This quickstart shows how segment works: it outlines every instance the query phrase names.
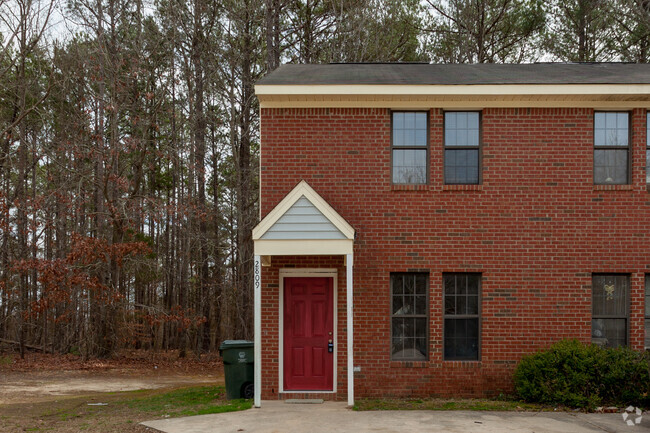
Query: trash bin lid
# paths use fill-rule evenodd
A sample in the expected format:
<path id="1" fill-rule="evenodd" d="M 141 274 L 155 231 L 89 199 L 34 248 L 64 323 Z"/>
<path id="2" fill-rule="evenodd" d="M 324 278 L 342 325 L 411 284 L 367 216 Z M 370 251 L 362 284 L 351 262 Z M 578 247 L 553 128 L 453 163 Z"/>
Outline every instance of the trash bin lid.
<path id="1" fill-rule="evenodd" d="M 255 345 L 252 341 L 244 340 L 224 340 L 219 347 L 219 350 L 221 350 L 233 348 L 251 348 Z"/>

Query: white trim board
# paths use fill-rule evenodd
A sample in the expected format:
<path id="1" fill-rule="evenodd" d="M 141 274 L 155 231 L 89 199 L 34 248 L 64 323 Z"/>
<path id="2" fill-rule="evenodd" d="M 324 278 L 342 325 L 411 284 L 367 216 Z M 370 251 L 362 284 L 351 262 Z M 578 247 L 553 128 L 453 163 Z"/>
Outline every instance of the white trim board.
<path id="1" fill-rule="evenodd" d="M 254 406 L 257 408 L 261 407 L 262 366 L 262 351 L 261 344 L 262 340 L 261 335 L 261 277 L 261 259 L 259 255 L 255 255 L 254 258 L 254 341 Z"/>
<path id="2" fill-rule="evenodd" d="M 468 111 L 490 108 L 588 108 L 606 110 L 631 110 L 635 108 L 641 108 L 650 109 L 650 97 L 646 95 L 627 96 L 623 95 L 615 96 L 606 95 L 581 97 L 577 96 L 567 98 L 563 96 L 541 96 L 535 95 L 527 97 L 494 97 L 488 96 L 476 98 L 466 97 L 450 98 L 432 96 L 422 98 L 412 97 L 406 100 L 399 96 L 328 96 L 306 96 L 284 97 L 270 95 L 259 97 L 261 109 L 282 108 L 385 108 L 396 110 L 427 110 L 434 108 Z"/>
<path id="3" fill-rule="evenodd" d="M 278 353 L 279 357 L 278 386 L 278 393 L 296 393 L 307 394 L 314 393 L 327 394 L 332 394 L 337 392 L 337 369 L 338 347 L 338 310 L 337 306 L 338 292 L 337 270 L 333 268 L 281 268 L 279 271 L 279 304 L 278 308 L 279 320 L 279 341 Z M 317 391 L 299 391 L 289 390 L 285 391 L 283 386 L 284 360 L 284 313 L 283 309 L 284 297 L 284 277 L 331 277 L 333 281 L 333 341 L 335 341 L 333 359 L 333 389 L 329 391 L 315 390 Z"/>
<path id="4" fill-rule="evenodd" d="M 619 109 L 650 108 L 650 84 L 488 84 L 474 85 L 470 84 L 458 85 L 360 85 L 349 84 L 345 85 L 257 85 L 255 89 L 261 108 L 367 108 L 424 109 L 435 108 L 463 110 L 473 109 L 522 107 Z"/>
<path id="5" fill-rule="evenodd" d="M 380 84 L 312 85 L 276 85 L 260 84 L 255 86 L 255 93 L 258 97 L 264 95 L 646 95 L 650 94 L 650 84 L 485 84 L 475 85 L 471 84 L 457 85 L 440 84 L 436 85 L 428 85 L 418 84 L 410 85 L 400 84 L 394 85 Z"/>
<path id="6" fill-rule="evenodd" d="M 316 256 L 331 255 L 345 255 L 353 253 L 353 240 L 344 239 L 328 240 L 275 240 L 259 239 L 254 241 L 254 254 L 262 256 L 293 255 L 312 255 Z"/>
<path id="7" fill-rule="evenodd" d="M 353 316 L 353 254 L 346 255 L 346 302 L 347 348 L 347 364 L 348 406 L 354 406 L 354 360 L 353 339 L 354 335 Z"/>

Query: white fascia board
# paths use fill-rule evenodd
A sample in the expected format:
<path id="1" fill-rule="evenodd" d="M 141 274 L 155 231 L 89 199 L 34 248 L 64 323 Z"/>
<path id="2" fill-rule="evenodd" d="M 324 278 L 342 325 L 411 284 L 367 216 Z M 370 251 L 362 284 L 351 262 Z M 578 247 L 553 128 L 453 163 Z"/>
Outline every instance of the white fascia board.
<path id="1" fill-rule="evenodd" d="M 346 99 L 335 96 L 296 96 L 290 97 L 284 96 L 259 96 L 260 108 L 265 109 L 280 108 L 284 109 L 303 108 L 377 108 L 397 110 L 428 110 L 432 108 L 439 108 L 445 110 L 459 110 L 463 111 L 482 110 L 488 108 L 588 108 L 602 110 L 631 110 L 637 108 L 650 109 L 650 95 L 620 96 L 581 96 L 577 95 L 566 97 L 562 96 L 546 97 L 542 95 L 521 97 L 511 96 L 492 97 L 488 96 L 468 96 L 451 98 L 444 96 L 428 96 L 422 97 L 410 96 L 353 96 Z"/>
<path id="2" fill-rule="evenodd" d="M 348 240 L 353 240 L 355 231 L 317 192 L 310 187 L 306 181 L 302 180 L 279 204 L 253 229 L 253 241 L 258 242 L 261 238 L 295 203 L 304 195 Z M 266 254 L 260 253 L 260 255 L 268 255 Z"/>
<path id="3" fill-rule="evenodd" d="M 261 96 L 268 95 L 402 95 L 524 95 L 631 95 L 650 94 L 650 84 L 493 84 L 489 85 L 255 85 L 255 94 Z"/>
<path id="4" fill-rule="evenodd" d="M 277 240 L 259 239 L 254 241 L 254 254 L 261 256 L 295 255 L 299 256 L 306 255 L 342 255 L 353 254 L 353 240 L 344 239 L 330 240 Z"/>

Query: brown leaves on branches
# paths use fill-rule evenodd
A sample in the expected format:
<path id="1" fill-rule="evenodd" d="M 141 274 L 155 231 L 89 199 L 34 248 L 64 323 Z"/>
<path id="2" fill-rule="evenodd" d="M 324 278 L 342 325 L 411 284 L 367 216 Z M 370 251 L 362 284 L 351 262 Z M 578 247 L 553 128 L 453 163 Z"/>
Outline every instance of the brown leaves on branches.
<path id="1" fill-rule="evenodd" d="M 12 271 L 24 274 L 36 269 L 38 274 L 38 278 L 42 291 L 41 296 L 30 304 L 29 309 L 22 313 L 27 317 L 36 317 L 57 306 L 69 307 L 74 297 L 90 298 L 106 305 L 111 305 L 118 302 L 123 296 L 117 289 L 102 282 L 99 276 L 99 268 L 113 264 L 122 267 L 126 258 L 146 254 L 150 252 L 149 246 L 144 242 L 129 242 L 114 244 L 110 244 L 105 240 L 72 234 L 70 253 L 63 259 L 47 260 L 43 259 L 14 261 Z M 55 317 L 55 321 L 65 320 L 68 313 L 64 311 Z"/>
<path id="2" fill-rule="evenodd" d="M 197 327 L 207 322 L 207 319 L 201 315 L 197 315 L 194 310 L 190 308 L 184 310 L 180 305 L 172 306 L 170 313 L 160 311 L 148 313 L 142 316 L 149 326 L 159 325 L 166 322 L 169 323 L 175 323 L 179 332 L 185 331 L 189 329 Z"/>

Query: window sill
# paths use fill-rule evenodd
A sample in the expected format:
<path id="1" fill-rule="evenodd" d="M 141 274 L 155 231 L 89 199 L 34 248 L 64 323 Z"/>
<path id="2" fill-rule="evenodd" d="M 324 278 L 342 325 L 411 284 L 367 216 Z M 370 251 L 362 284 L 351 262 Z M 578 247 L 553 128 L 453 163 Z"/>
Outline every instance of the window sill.
<path id="1" fill-rule="evenodd" d="M 443 363 L 445 366 L 461 368 L 469 368 L 480 367 L 481 365 L 481 360 L 443 360 Z"/>
<path id="2" fill-rule="evenodd" d="M 443 191 L 482 191 L 483 184 L 469 184 L 467 185 L 443 185 Z"/>
<path id="3" fill-rule="evenodd" d="M 428 184 L 391 184 L 391 191 L 428 191 L 430 187 Z"/>
<path id="4" fill-rule="evenodd" d="M 633 185 L 629 184 L 624 184 L 626 185 L 593 185 L 593 189 L 596 191 L 628 191 L 633 190 Z"/>
<path id="5" fill-rule="evenodd" d="M 392 368 L 427 368 L 429 363 L 428 361 L 390 361 L 390 363 L 389 367 Z"/>

